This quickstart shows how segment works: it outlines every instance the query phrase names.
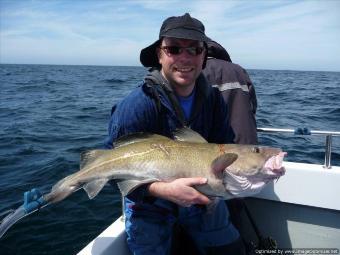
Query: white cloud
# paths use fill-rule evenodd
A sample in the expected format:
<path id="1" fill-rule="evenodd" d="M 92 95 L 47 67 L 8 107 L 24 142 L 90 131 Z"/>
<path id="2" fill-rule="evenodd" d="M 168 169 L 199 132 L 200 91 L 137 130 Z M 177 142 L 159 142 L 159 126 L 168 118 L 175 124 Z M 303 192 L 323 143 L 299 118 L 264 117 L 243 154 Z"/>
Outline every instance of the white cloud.
<path id="1" fill-rule="evenodd" d="M 55 63 L 101 64 L 119 65 L 123 63 L 129 65 L 139 65 L 139 51 L 157 39 L 160 26 L 162 22 L 166 17 L 183 14 L 189 12 L 204 23 L 208 35 L 219 42 L 227 48 L 231 55 L 232 59 L 246 67 L 275 69 L 284 66 L 295 66 L 300 69 L 313 68 L 313 61 L 317 67 L 323 66 L 327 69 L 340 70 L 340 61 L 336 56 L 340 56 L 340 47 L 338 43 L 340 36 L 340 1 L 185 1 L 146 1 L 42 1 L 0 1 L 2 11 L 0 17 L 0 47 L 1 63 L 9 62 L 40 61 Z"/>
<path id="2" fill-rule="evenodd" d="M 125 39 L 106 41 L 108 40 L 92 40 L 88 41 L 74 40 L 66 38 L 58 41 L 44 38 L 36 40 L 31 38 L 20 37 L 22 38 L 10 39 L 6 39 L 6 44 L 2 46 L 5 50 L 2 54 L 2 58 L 9 61 L 5 61 L 3 62 L 14 63 L 19 59 L 14 57 L 15 61 L 11 61 L 13 56 L 20 56 L 21 62 L 18 63 L 30 63 L 37 64 L 41 63 L 46 64 L 51 63 L 52 58 L 54 64 L 80 64 L 103 65 L 131 65 L 131 63 L 138 63 L 139 52 L 140 46 L 133 41 Z M 31 51 L 26 51 L 28 47 Z"/>

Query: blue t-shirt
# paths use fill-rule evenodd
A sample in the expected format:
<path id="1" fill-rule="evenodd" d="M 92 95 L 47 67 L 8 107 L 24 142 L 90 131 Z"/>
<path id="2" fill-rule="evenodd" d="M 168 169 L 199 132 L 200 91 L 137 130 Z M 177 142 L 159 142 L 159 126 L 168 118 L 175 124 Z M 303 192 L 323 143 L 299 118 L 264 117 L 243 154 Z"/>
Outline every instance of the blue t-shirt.
<path id="1" fill-rule="evenodd" d="M 195 93 L 196 89 L 194 89 L 190 95 L 186 97 L 178 96 L 177 94 L 177 97 L 182 108 L 185 116 L 186 121 L 188 121 L 191 115 L 192 108 L 195 96 Z"/>

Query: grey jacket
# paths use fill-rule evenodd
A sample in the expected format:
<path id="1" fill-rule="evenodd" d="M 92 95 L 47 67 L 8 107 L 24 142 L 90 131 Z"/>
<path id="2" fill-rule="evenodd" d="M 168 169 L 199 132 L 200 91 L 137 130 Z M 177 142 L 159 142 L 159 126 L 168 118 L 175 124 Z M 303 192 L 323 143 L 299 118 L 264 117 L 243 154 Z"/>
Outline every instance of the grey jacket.
<path id="1" fill-rule="evenodd" d="M 225 101 L 228 105 L 229 110 L 228 115 L 230 119 L 230 123 L 235 135 L 234 142 L 241 144 L 257 144 L 257 136 L 255 115 L 257 106 L 257 101 L 254 87 L 246 71 L 240 66 L 222 59 L 208 58 L 205 69 L 202 71 L 211 85 L 218 87 L 222 94 Z"/>

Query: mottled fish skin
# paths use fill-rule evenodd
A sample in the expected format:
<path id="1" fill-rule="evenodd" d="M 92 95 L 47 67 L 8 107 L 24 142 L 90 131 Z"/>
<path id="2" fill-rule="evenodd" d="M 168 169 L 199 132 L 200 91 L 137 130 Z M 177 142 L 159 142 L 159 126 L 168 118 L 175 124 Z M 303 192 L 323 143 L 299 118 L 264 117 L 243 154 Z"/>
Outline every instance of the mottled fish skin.
<path id="1" fill-rule="evenodd" d="M 224 199 L 233 198 L 235 194 L 243 197 L 243 190 L 252 183 L 243 184 L 255 177 L 263 178 L 264 183 L 260 188 L 268 182 L 281 176 L 284 172 L 266 167 L 266 162 L 282 154 L 281 149 L 249 145 L 221 144 L 208 143 L 196 133 L 190 130 L 178 132 L 176 141 L 163 136 L 152 134 L 139 134 L 131 135 L 119 141 L 114 150 L 94 150 L 83 154 L 81 161 L 81 170 L 65 178 L 54 185 L 50 193 L 44 196 L 47 202 L 52 203 L 62 200 L 77 190 L 83 188 L 91 199 L 96 196 L 107 182 L 112 179 L 122 180 L 117 183 L 123 195 L 126 195 L 142 184 L 158 181 L 168 182 L 178 178 L 195 177 L 204 177 L 208 179 L 207 184 L 194 187 L 208 197 L 218 197 Z M 238 184 L 238 178 L 242 179 L 242 183 Z M 236 192 L 228 191 L 228 184 L 230 188 Z M 277 167 L 283 168 L 279 163 Z"/>

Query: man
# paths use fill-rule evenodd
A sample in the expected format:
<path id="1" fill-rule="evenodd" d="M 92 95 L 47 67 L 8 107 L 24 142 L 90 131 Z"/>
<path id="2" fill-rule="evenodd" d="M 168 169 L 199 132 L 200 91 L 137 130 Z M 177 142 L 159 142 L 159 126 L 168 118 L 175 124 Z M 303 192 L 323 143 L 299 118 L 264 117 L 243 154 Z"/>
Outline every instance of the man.
<path id="1" fill-rule="evenodd" d="M 257 136 L 255 115 L 257 106 L 257 101 L 254 87 L 246 71 L 240 66 L 231 62 L 229 54 L 221 45 L 211 39 L 208 43 L 208 58 L 206 66 L 203 72 L 210 84 L 219 88 L 225 101 L 228 105 L 229 110 L 228 115 L 230 119 L 230 123 L 235 135 L 234 142 L 240 144 L 257 144 Z"/>
<path id="2" fill-rule="evenodd" d="M 201 72 L 206 60 L 207 41 L 204 26 L 199 20 L 193 18 L 188 14 L 177 17 L 170 17 L 163 22 L 158 40 L 141 51 L 140 60 L 143 65 L 151 68 L 142 85 L 135 90 L 117 105 L 113 107 L 109 128 L 109 138 L 107 144 L 110 149 L 114 141 L 123 135 L 138 132 L 144 132 L 155 133 L 171 137 L 173 132 L 180 127 L 187 126 L 199 133 L 209 142 L 222 143 L 232 142 L 233 133 L 228 123 L 227 108 L 219 91 L 209 86 Z M 127 239 L 128 245 L 133 254 L 169 254 L 172 240 L 172 231 L 175 224 L 181 225 L 196 245 L 200 254 L 243 254 L 243 249 L 238 232 L 231 223 L 228 216 L 229 214 L 224 202 L 218 202 L 207 211 L 206 205 L 211 203 L 210 199 L 196 190 L 194 186 L 206 183 L 206 178 L 199 177 L 195 178 L 181 178 L 168 183 L 162 182 L 156 182 L 142 186 L 125 198 L 125 209 Z"/>

